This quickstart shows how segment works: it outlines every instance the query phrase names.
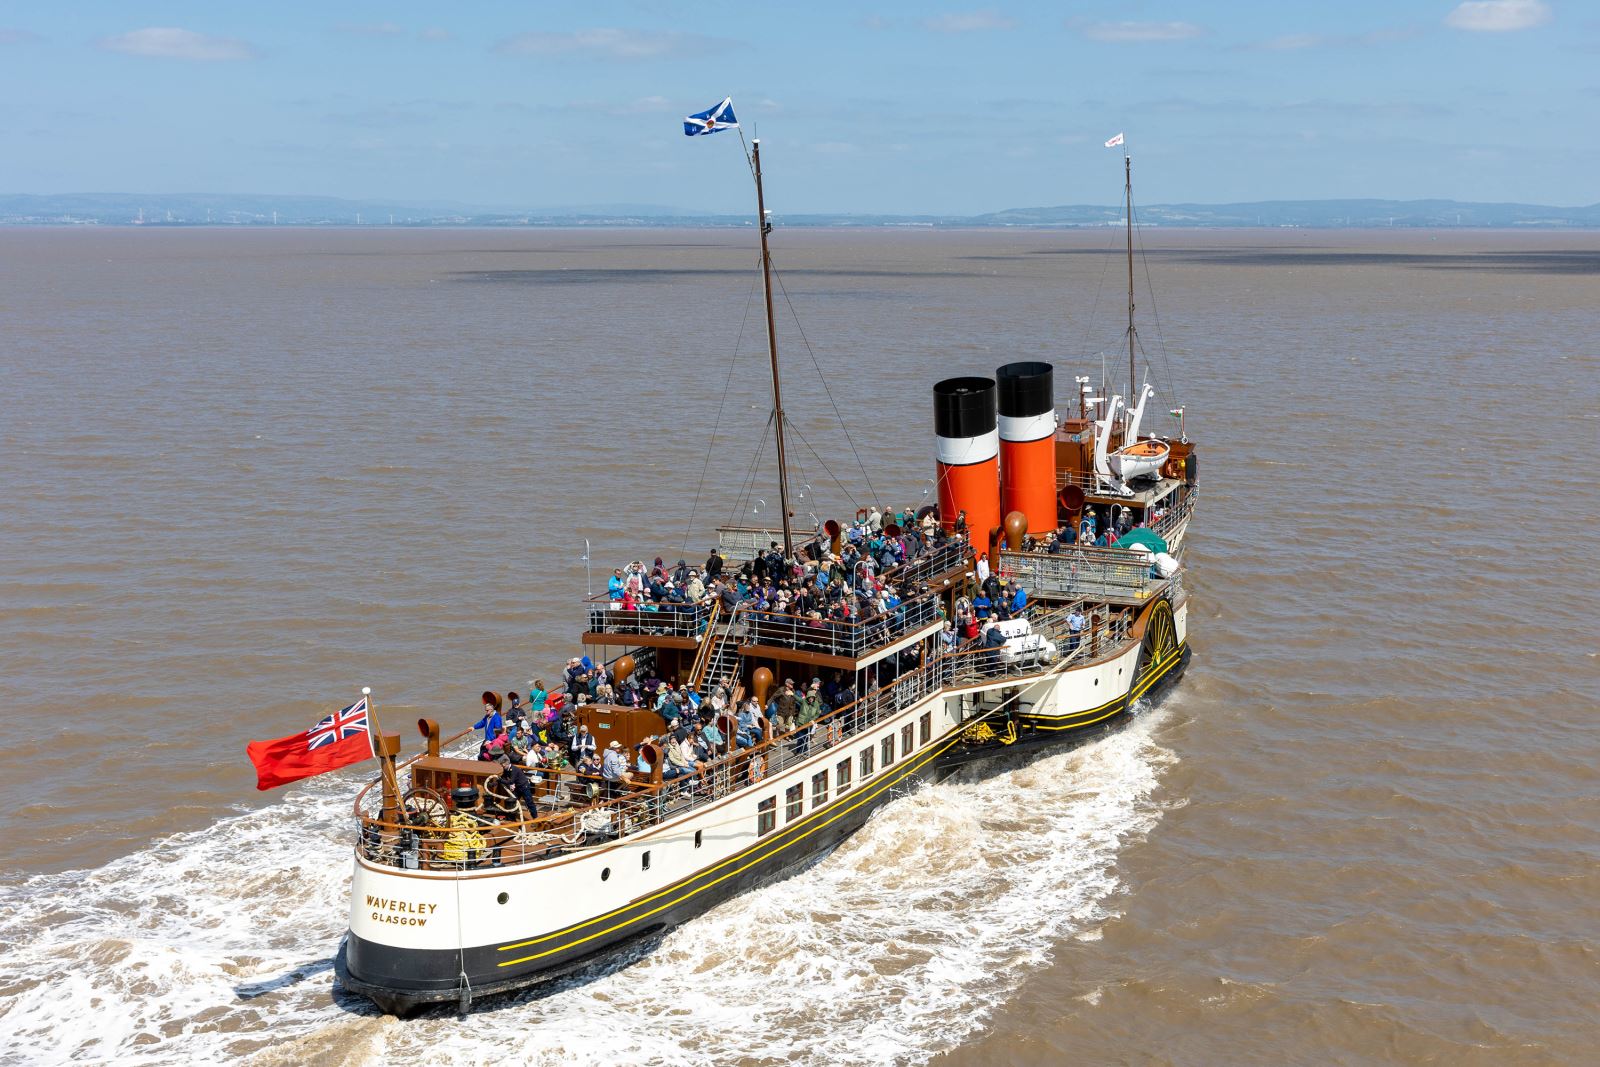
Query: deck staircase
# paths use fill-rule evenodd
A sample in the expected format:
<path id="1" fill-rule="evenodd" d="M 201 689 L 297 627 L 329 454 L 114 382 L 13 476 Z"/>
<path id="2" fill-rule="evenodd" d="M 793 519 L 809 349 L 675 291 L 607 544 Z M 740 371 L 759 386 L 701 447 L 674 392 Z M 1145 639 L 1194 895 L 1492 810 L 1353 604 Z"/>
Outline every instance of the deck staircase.
<path id="1" fill-rule="evenodd" d="M 732 671 L 737 660 L 739 640 L 747 628 L 743 616 L 745 608 L 742 604 L 724 619 L 714 616 L 708 629 L 700 655 L 696 658 L 689 681 L 690 688 L 700 694 L 703 699 L 708 699 L 718 683 Z"/>

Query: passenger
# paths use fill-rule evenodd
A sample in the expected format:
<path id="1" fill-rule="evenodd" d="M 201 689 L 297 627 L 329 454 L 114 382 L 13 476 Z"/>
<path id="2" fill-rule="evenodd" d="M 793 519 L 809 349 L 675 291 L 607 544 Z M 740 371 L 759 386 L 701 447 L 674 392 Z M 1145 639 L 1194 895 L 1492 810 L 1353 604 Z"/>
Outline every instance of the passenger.
<path id="1" fill-rule="evenodd" d="M 622 600 L 627 586 L 621 568 L 616 568 L 608 582 L 608 594 L 611 601 L 616 602 Z"/>
<path id="2" fill-rule="evenodd" d="M 504 732 L 505 728 L 504 718 L 492 702 L 484 702 L 484 716 L 473 725 L 473 729 L 480 729 L 484 731 L 484 742 L 487 743 Z"/>
<path id="3" fill-rule="evenodd" d="M 541 711 L 545 708 L 548 692 L 546 685 L 542 680 L 537 678 L 530 680 L 527 707 L 530 715 Z"/>
<path id="4" fill-rule="evenodd" d="M 713 549 L 708 556 L 704 569 L 707 582 L 712 581 L 722 574 L 724 561 L 718 549 Z"/>
<path id="5" fill-rule="evenodd" d="M 664 770 L 664 776 L 678 777 L 696 774 L 700 768 L 688 742 L 689 732 L 681 728 L 674 732 L 666 747 L 666 766 Z"/>
<path id="6" fill-rule="evenodd" d="M 708 754 L 705 758 L 712 759 L 721 753 L 722 748 L 726 743 L 726 739 L 713 720 L 700 727 L 697 736 L 707 749 Z"/>
<path id="7" fill-rule="evenodd" d="M 586 758 L 594 755 L 597 750 L 596 740 L 589 730 L 586 724 L 580 724 L 571 740 L 571 757 L 574 762 L 580 763 Z"/>
<path id="8" fill-rule="evenodd" d="M 786 678 L 782 689 L 774 701 L 775 708 L 774 725 L 777 733 L 781 735 L 793 732 L 797 725 L 801 702 L 794 679 Z"/>
<path id="9" fill-rule="evenodd" d="M 627 768 L 626 758 L 623 754 L 620 742 L 613 740 L 607 746 L 601 767 L 601 775 L 605 783 L 608 799 L 622 795 L 632 783 L 632 777 Z"/>
<path id="10" fill-rule="evenodd" d="M 984 590 L 980 587 L 971 601 L 971 606 L 973 614 L 980 626 L 989 619 L 992 608 L 992 603 Z"/>
<path id="11" fill-rule="evenodd" d="M 990 577 L 990 567 L 986 553 L 979 553 L 977 560 L 975 570 L 977 582 L 981 585 L 987 582 Z"/>
<path id="12" fill-rule="evenodd" d="M 741 708 L 738 714 L 738 731 L 735 739 L 739 748 L 752 748 L 762 739 L 759 704 L 753 698 L 749 698 Z"/>
<path id="13" fill-rule="evenodd" d="M 509 792 L 527 811 L 530 817 L 537 817 L 538 812 L 529 777 L 523 771 L 509 756 L 503 754 L 500 760 L 501 770 L 499 776 L 502 789 Z"/>
<path id="14" fill-rule="evenodd" d="M 1019 582 L 1015 584 L 1009 612 L 1013 618 L 1025 616 L 1028 605 L 1028 595 L 1024 587 Z"/>

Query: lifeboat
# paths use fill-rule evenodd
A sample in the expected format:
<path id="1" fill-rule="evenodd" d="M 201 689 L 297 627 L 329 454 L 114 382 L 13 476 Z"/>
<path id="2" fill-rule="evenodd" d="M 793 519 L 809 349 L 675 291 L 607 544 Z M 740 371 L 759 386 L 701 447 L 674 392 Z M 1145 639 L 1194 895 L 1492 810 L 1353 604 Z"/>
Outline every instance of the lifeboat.
<path id="1" fill-rule="evenodd" d="M 1125 483 L 1140 477 L 1156 475 L 1167 461 L 1170 449 L 1166 443 L 1155 440 L 1145 440 L 1123 448 L 1107 457 L 1108 466 L 1114 475 Z"/>

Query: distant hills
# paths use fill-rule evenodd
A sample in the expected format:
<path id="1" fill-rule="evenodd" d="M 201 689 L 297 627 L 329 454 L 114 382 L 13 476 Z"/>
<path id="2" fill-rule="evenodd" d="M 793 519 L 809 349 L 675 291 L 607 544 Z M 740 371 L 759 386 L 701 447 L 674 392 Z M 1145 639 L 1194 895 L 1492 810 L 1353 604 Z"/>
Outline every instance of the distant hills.
<path id="1" fill-rule="evenodd" d="M 286 226 L 507 227 L 732 227 L 751 225 L 749 216 L 703 214 L 658 205 L 606 204 L 532 208 L 439 202 L 407 202 L 257 194 L 161 194 L 92 193 L 41 195 L 0 193 L 0 225 Z M 1578 207 L 1426 200 L 1351 199 L 1252 202 L 1228 204 L 1157 204 L 1138 207 L 1138 221 L 1145 226 L 1207 228 L 1600 228 L 1600 204 Z M 783 225 L 809 227 L 873 226 L 959 228 L 982 227 L 1102 227 L 1122 223 L 1120 206 L 1066 205 L 1050 207 L 1016 208 L 979 215 L 775 214 Z"/>

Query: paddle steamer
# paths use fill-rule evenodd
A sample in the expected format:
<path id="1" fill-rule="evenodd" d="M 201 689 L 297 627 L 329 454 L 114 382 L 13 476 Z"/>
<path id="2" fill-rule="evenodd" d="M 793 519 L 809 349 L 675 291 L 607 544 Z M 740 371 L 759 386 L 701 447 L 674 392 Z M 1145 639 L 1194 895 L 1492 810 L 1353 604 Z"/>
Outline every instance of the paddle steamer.
<path id="1" fill-rule="evenodd" d="M 1137 376 L 1133 314 L 1131 169 L 1128 173 L 1129 365 L 1125 391 L 1075 378 L 1076 392 L 1058 413 L 1052 365 L 1028 361 L 1001 365 L 993 377 L 956 377 L 932 385 L 937 505 L 878 529 L 865 511 L 797 533 L 792 529 L 758 140 L 752 156 L 766 293 L 781 510 L 773 529 L 722 527 L 717 539 L 731 571 L 777 540 L 789 565 L 827 568 L 854 537 L 906 538 L 919 549 L 880 577 L 911 592 L 888 612 L 844 623 L 705 601 L 660 611 L 627 610 L 607 597 L 588 601 L 582 643 L 620 679 L 644 671 L 706 696 L 721 682 L 765 705 L 776 678 L 830 676 L 859 697 L 786 735 L 765 719 L 753 748 L 733 744 L 739 725 L 728 712 L 717 723 L 726 742 L 695 774 L 666 780 L 658 744 L 667 724 L 651 710 L 590 703 L 574 710 L 604 747 L 613 739 L 650 769 L 623 787 L 592 795 L 593 782 L 570 770 L 546 770 L 536 786 L 536 813 L 500 803 L 499 764 L 449 756 L 437 722 L 420 720 L 426 751 L 401 763 L 397 734 L 381 738 L 381 774 L 355 802 L 356 839 L 348 934 L 336 960 L 340 984 L 400 1016 L 440 1002 L 459 1007 L 593 964 L 700 914 L 747 888 L 796 872 L 850 836 L 881 806 L 968 763 L 1082 741 L 1111 727 L 1176 682 L 1190 660 L 1182 550 L 1197 492 L 1193 442 L 1141 433 L 1149 390 Z M 1027 612 L 1000 624 L 999 639 L 948 641 L 944 622 L 966 616 L 987 572 L 1028 590 Z M 1082 543 L 1087 530 L 1128 532 L 1105 547 Z"/>

